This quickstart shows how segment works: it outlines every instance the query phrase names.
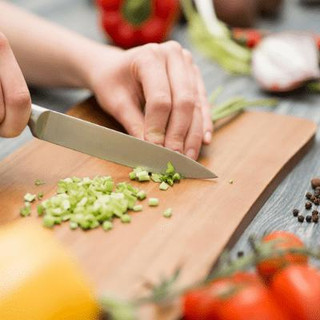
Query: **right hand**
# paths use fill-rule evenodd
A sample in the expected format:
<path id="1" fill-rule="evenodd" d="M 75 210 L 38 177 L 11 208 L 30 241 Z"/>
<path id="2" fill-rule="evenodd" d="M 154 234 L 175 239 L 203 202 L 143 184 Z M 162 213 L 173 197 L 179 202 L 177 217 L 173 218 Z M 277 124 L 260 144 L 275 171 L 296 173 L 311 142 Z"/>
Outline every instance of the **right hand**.
<path id="1" fill-rule="evenodd" d="M 29 91 L 23 75 L 12 51 L 9 43 L 5 36 L 0 32 L 0 136 L 8 138 L 18 136 L 26 126 L 30 117 L 31 107 L 31 99 Z"/>

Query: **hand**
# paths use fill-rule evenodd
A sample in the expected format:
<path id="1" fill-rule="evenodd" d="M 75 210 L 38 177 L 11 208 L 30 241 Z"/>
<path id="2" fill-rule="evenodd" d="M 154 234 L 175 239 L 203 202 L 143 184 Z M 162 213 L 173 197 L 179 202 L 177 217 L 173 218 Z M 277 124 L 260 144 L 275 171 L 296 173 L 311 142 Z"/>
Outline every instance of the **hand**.
<path id="1" fill-rule="evenodd" d="M 0 33 L 0 136 L 5 137 L 11 137 L 18 136 L 26 126 L 30 117 L 31 103 L 30 95 L 24 78 L 18 64 L 11 49 L 8 41 L 4 35 Z"/>
<path id="2" fill-rule="evenodd" d="M 162 44 L 150 44 L 124 51 L 118 49 L 110 56 L 108 49 L 104 48 L 92 56 L 92 60 L 88 64 L 89 81 L 88 86 L 94 93 L 102 108 L 113 116 L 124 126 L 128 133 L 139 138 L 164 146 L 185 154 L 193 159 L 197 159 L 202 143 L 210 143 L 213 129 L 209 106 L 203 81 L 198 68 L 193 63 L 191 54 L 174 41 L 170 41 Z"/>

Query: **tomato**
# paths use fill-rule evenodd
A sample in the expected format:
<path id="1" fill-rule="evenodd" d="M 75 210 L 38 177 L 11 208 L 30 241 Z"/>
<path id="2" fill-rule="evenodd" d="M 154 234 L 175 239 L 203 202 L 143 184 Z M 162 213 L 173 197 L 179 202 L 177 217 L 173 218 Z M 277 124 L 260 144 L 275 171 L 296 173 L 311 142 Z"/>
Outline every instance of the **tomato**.
<path id="1" fill-rule="evenodd" d="M 271 286 L 271 290 L 275 298 L 281 301 L 282 307 L 290 317 L 290 319 L 299 320 L 320 320 L 320 275 L 318 270 L 306 265 L 291 265 L 277 273 L 274 277 Z"/>
<path id="2" fill-rule="evenodd" d="M 251 320 L 288 320 L 273 299 L 269 291 L 260 280 L 257 275 L 249 273 L 239 273 L 229 278 L 217 280 L 205 288 L 188 293 L 184 298 L 184 315 L 186 320 Z"/>
<path id="3" fill-rule="evenodd" d="M 205 287 L 191 291 L 185 294 L 183 298 L 184 320 L 199 320 L 214 319 L 210 317 L 210 313 L 218 307 L 219 301 L 218 297 L 219 293 L 223 293 L 224 291 L 228 291 L 233 285 L 230 279 L 220 279 Z"/>
<path id="4" fill-rule="evenodd" d="M 274 300 L 267 287 L 262 283 L 257 275 L 251 274 L 242 274 L 234 276 L 234 280 L 235 286 L 233 290 L 230 294 L 220 298 L 220 302 L 218 306 L 211 314 L 209 319 L 230 320 L 287 320 L 288 319 Z"/>
<path id="5" fill-rule="evenodd" d="M 257 264 L 257 271 L 266 282 L 269 282 L 276 272 L 277 272 L 289 264 L 307 264 L 308 260 L 308 256 L 301 254 L 295 254 L 290 253 L 280 256 L 273 256 L 264 260 Z M 303 248 L 304 246 L 303 242 L 295 235 L 291 233 L 283 231 L 276 231 L 269 234 L 262 239 L 262 242 L 265 243 L 275 240 L 274 247 L 280 249 L 299 248 Z"/>

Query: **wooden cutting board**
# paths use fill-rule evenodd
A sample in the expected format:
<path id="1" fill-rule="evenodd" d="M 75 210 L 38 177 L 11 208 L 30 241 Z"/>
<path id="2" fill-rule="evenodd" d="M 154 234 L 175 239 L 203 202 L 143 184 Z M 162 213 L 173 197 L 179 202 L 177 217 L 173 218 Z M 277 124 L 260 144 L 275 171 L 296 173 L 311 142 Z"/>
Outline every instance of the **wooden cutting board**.
<path id="1" fill-rule="evenodd" d="M 169 276 L 178 265 L 183 267 L 179 284 L 187 284 L 206 275 L 224 247 L 236 239 L 281 180 L 304 154 L 310 146 L 316 131 L 316 125 L 309 120 L 262 112 L 246 112 L 216 131 L 212 144 L 204 149 L 201 162 L 216 173 L 220 177 L 214 181 L 194 180 L 184 180 L 166 192 L 160 191 L 155 183 L 134 184 L 146 190 L 149 196 L 157 197 L 161 200 L 158 208 L 150 208 L 145 204 L 143 212 L 135 213 L 131 224 L 116 223 L 114 230 L 107 233 L 100 229 L 87 232 L 69 230 L 67 225 L 56 227 L 53 231 L 54 235 L 76 256 L 96 287 L 99 294 L 108 292 L 121 297 L 135 297 L 144 292 L 144 284 L 157 282 L 161 276 Z M 43 191 L 46 197 L 53 195 L 57 181 L 62 178 L 73 176 L 111 175 L 117 181 L 128 181 L 128 168 L 41 141 L 35 139 L 0 163 L 0 223 L 20 218 L 19 213 L 24 193 Z M 70 114 L 119 129 L 119 125 L 109 125 L 112 121 L 102 113 L 92 99 L 72 109 Z M 167 219 L 162 216 L 162 211 L 169 207 L 173 208 L 173 215 L 171 219 Z M 33 186 L 36 178 L 44 180 L 46 184 L 40 187 Z M 41 225 L 42 221 L 33 214 L 34 222 Z M 155 315 L 148 314 L 144 319 L 156 319 Z"/>

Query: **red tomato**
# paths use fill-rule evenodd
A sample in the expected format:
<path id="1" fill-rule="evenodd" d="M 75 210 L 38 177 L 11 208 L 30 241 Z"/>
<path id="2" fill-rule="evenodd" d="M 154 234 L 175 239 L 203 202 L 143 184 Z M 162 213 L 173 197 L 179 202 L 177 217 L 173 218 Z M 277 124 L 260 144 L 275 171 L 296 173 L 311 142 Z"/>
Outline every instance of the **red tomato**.
<path id="1" fill-rule="evenodd" d="M 266 282 L 269 282 L 276 272 L 280 270 L 289 264 L 307 264 L 308 260 L 308 256 L 301 254 L 291 254 L 290 253 L 280 256 L 275 256 L 268 258 L 261 262 L 257 264 L 257 271 Z M 262 242 L 266 243 L 272 241 L 279 241 L 274 243 L 274 247 L 280 249 L 299 248 L 303 248 L 304 246 L 303 242 L 295 235 L 291 233 L 283 231 L 276 231 L 269 234 L 262 239 Z"/>
<path id="2" fill-rule="evenodd" d="M 306 265 L 291 265 L 277 273 L 274 277 L 271 286 L 271 290 L 275 298 L 279 301 L 281 301 L 282 308 L 290 317 L 290 319 L 299 320 L 320 320 L 320 278 L 319 271 Z"/>
<path id="3" fill-rule="evenodd" d="M 184 298 L 184 315 L 186 320 L 266 320 L 288 320 L 276 303 L 265 286 L 255 274 L 245 273 L 239 273 L 229 278 L 216 281 L 205 288 L 188 293 Z"/>
<path id="4" fill-rule="evenodd" d="M 218 295 L 226 291 L 230 290 L 233 286 L 232 279 L 220 279 L 205 287 L 191 291 L 185 294 L 183 298 L 184 320 L 200 320 L 213 319 L 215 318 L 210 318 L 210 313 L 217 308 L 219 302 Z"/>

